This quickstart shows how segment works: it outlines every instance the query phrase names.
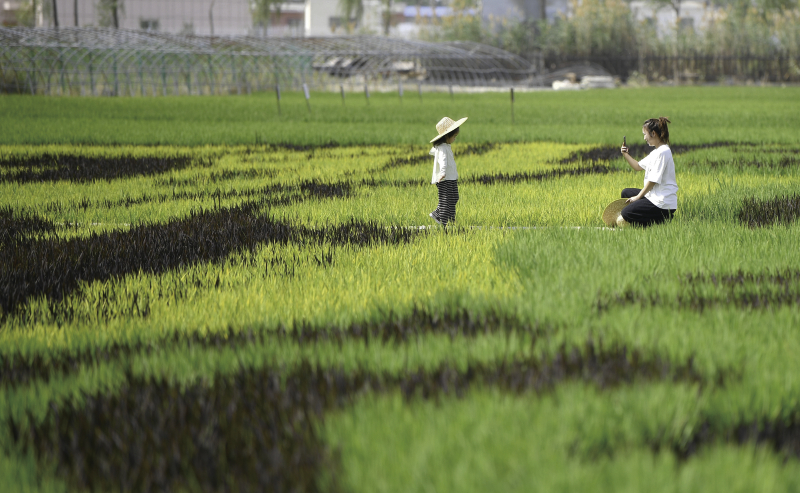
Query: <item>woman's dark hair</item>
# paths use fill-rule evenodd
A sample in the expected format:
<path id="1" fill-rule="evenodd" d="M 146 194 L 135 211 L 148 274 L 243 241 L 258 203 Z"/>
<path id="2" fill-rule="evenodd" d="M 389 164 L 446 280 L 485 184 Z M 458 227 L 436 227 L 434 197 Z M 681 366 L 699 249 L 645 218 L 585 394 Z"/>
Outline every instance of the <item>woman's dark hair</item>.
<path id="1" fill-rule="evenodd" d="M 461 128 L 457 128 L 452 131 L 444 135 L 438 139 L 433 143 L 434 146 L 438 146 L 446 142 L 446 140 L 450 137 L 459 133 L 460 129 Z"/>
<path id="2" fill-rule="evenodd" d="M 656 119 L 648 119 L 643 123 L 643 127 L 649 132 L 654 133 L 659 136 L 662 142 L 669 145 L 669 135 L 668 124 L 671 123 L 669 119 L 665 117 L 660 117 Z"/>

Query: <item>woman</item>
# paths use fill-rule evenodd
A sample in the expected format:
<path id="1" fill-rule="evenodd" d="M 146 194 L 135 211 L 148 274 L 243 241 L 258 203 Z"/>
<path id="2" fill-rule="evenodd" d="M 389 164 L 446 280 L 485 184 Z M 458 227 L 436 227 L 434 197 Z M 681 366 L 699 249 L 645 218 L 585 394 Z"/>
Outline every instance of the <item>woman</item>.
<path id="1" fill-rule="evenodd" d="M 674 161 L 669 146 L 669 134 L 668 125 L 670 121 L 664 117 L 645 121 L 642 128 L 644 139 L 649 145 L 655 148 L 647 157 L 638 162 L 631 157 L 626 146 L 621 147 L 622 155 L 630 166 L 637 171 L 645 171 L 643 189 L 627 188 L 622 191 L 621 197 L 627 199 L 626 204 L 617 220 L 617 226 L 625 226 L 629 224 L 644 226 L 661 223 L 672 218 L 677 208 L 677 195 L 678 187 L 676 182 Z"/>
<path id="2" fill-rule="evenodd" d="M 458 175 L 454 158 L 453 152 L 450 146 L 455 140 L 459 133 L 459 128 L 467 119 L 466 117 L 457 121 L 444 116 L 436 126 L 438 135 L 430 142 L 435 146 L 429 151 L 434 157 L 433 173 L 431 183 L 436 184 L 438 191 L 438 207 L 428 215 L 439 224 L 445 226 L 450 222 L 455 220 L 456 212 L 456 204 L 459 198 L 457 179 Z"/>

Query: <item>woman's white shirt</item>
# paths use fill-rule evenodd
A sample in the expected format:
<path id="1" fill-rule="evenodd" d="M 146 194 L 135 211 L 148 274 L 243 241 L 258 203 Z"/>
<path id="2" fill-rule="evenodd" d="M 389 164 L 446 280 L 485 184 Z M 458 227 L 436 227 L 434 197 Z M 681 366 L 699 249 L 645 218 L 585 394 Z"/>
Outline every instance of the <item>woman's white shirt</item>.
<path id="1" fill-rule="evenodd" d="M 655 183 L 653 189 L 644 196 L 659 208 L 675 210 L 678 204 L 677 197 L 678 186 L 676 181 L 675 172 L 675 165 L 670 148 L 666 145 L 662 145 L 655 149 L 646 157 L 639 162 L 639 166 L 645 170 L 644 181 Z"/>
<path id="2" fill-rule="evenodd" d="M 432 180 L 431 183 L 434 184 L 438 182 L 442 179 L 447 180 L 456 180 L 458 176 L 456 165 L 453 153 L 450 144 L 444 143 L 433 147 L 428 153 L 434 157 Z"/>

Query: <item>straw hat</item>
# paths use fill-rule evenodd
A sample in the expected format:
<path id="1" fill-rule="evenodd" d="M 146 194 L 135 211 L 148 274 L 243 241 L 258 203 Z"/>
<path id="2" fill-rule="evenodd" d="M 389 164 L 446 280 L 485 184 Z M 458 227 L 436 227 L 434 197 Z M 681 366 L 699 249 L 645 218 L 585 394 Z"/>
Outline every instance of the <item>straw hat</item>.
<path id="1" fill-rule="evenodd" d="M 454 130 L 463 124 L 468 118 L 466 117 L 454 122 L 450 117 L 444 117 L 437 123 L 436 128 L 438 134 L 435 138 L 430 141 L 432 143 L 448 133 Z"/>
<path id="2" fill-rule="evenodd" d="M 613 201 L 606 207 L 602 215 L 603 222 L 610 227 L 616 226 L 616 221 L 622 210 L 627 205 L 625 198 L 621 198 Z"/>

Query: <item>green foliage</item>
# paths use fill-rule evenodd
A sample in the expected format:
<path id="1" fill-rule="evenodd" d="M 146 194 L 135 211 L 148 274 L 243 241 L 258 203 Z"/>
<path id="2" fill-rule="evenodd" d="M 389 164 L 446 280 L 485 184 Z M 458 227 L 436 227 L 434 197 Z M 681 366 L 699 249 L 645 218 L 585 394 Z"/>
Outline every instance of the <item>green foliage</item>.
<path id="1" fill-rule="evenodd" d="M 119 17 L 124 11 L 124 0 L 98 0 L 96 6 L 98 17 L 98 24 L 102 27 L 110 27 L 119 28 Z"/>
<path id="2" fill-rule="evenodd" d="M 572 3 L 573 15 L 568 18 L 563 18 L 552 24 L 543 23 L 540 44 L 546 55 L 565 56 L 614 56 L 627 55 L 638 52 L 641 44 L 646 44 L 647 37 L 652 37 L 654 33 L 645 31 L 634 22 L 629 5 L 621 0 L 585 0 Z"/>
<path id="3" fill-rule="evenodd" d="M 689 490 L 718 492 L 791 491 L 798 485 L 797 467 L 766 447 L 746 446 L 741 449 L 714 443 L 684 462 L 666 447 L 653 447 L 647 438 L 670 437 L 678 443 L 703 411 L 703 398 L 697 399 L 697 389 L 687 386 L 635 386 L 601 393 L 582 385 L 564 385 L 552 395 L 512 397 L 490 389 L 472 392 L 464 399 L 448 399 L 438 402 L 404 402 L 397 393 L 382 398 L 366 397 L 352 409 L 329 417 L 324 430 L 326 439 L 342 449 L 347 488 L 353 491 L 397 492 L 415 490 L 479 492 L 488 490 L 568 492 L 577 491 L 671 492 Z"/>
<path id="4" fill-rule="evenodd" d="M 749 5 L 742 13 L 732 6 L 719 13 L 709 25 L 705 33 L 688 36 L 686 40 L 687 46 L 695 46 L 697 51 L 711 53 L 723 56 L 733 56 L 747 54 L 766 57 L 780 54 L 785 56 L 796 57 L 800 50 L 800 27 L 798 23 L 800 16 L 800 10 L 767 10 L 761 11 Z"/>
<path id="5" fill-rule="evenodd" d="M 495 45 L 527 58 L 533 49 L 540 49 L 546 57 L 605 57 L 682 55 L 717 56 L 796 56 L 800 50 L 799 21 L 800 9 L 796 0 L 733 1 L 708 7 L 708 25 L 691 29 L 682 29 L 677 25 L 666 33 L 658 34 L 651 24 L 636 22 L 628 4 L 621 0 L 584 0 L 580 2 L 572 2 L 570 15 L 557 18 L 555 22 L 504 21 L 485 23 L 477 16 L 455 15 L 441 22 L 441 28 L 435 31 L 423 31 L 423 38 L 438 41 L 468 40 Z M 681 0 L 653 0 L 652 4 L 657 8 L 673 9 L 680 16 Z"/>
<path id="6" fill-rule="evenodd" d="M 53 12 L 53 5 L 52 0 L 21 0 L 15 14 L 18 25 L 29 27 L 36 27 L 37 19 L 36 21 L 37 12 L 40 13 L 45 24 L 50 23 L 52 24 L 54 19 Z"/>
<path id="7" fill-rule="evenodd" d="M 429 19 L 418 19 L 418 23 L 428 25 L 429 29 L 422 29 L 419 36 L 426 41 L 440 42 L 445 41 L 470 41 L 496 45 L 491 38 L 491 32 L 486 30 L 480 15 L 470 15 L 464 10 L 468 7 L 461 1 L 453 5 L 453 15 L 443 18 L 433 17 Z"/>
<path id="8" fill-rule="evenodd" d="M 798 9 L 800 6 L 796 0 L 756 0 L 752 1 L 734 0 L 717 0 L 714 4 L 726 7 L 731 7 L 740 14 L 745 14 L 748 10 L 753 9 L 762 14 L 787 12 Z"/>
<path id="9" fill-rule="evenodd" d="M 36 0 L 27 0 L 20 3 L 19 7 L 16 13 L 17 21 L 20 26 L 35 27 L 35 22 Z"/>
<path id="10" fill-rule="evenodd" d="M 268 27 L 272 21 L 272 18 L 276 15 L 280 15 L 281 2 L 277 0 L 253 0 L 250 4 L 250 10 L 254 25 Z"/>
<path id="11" fill-rule="evenodd" d="M 363 0 L 339 0 L 338 8 L 342 15 L 345 27 L 348 33 L 352 33 L 356 26 L 356 25 L 360 23 L 364 13 Z"/>

